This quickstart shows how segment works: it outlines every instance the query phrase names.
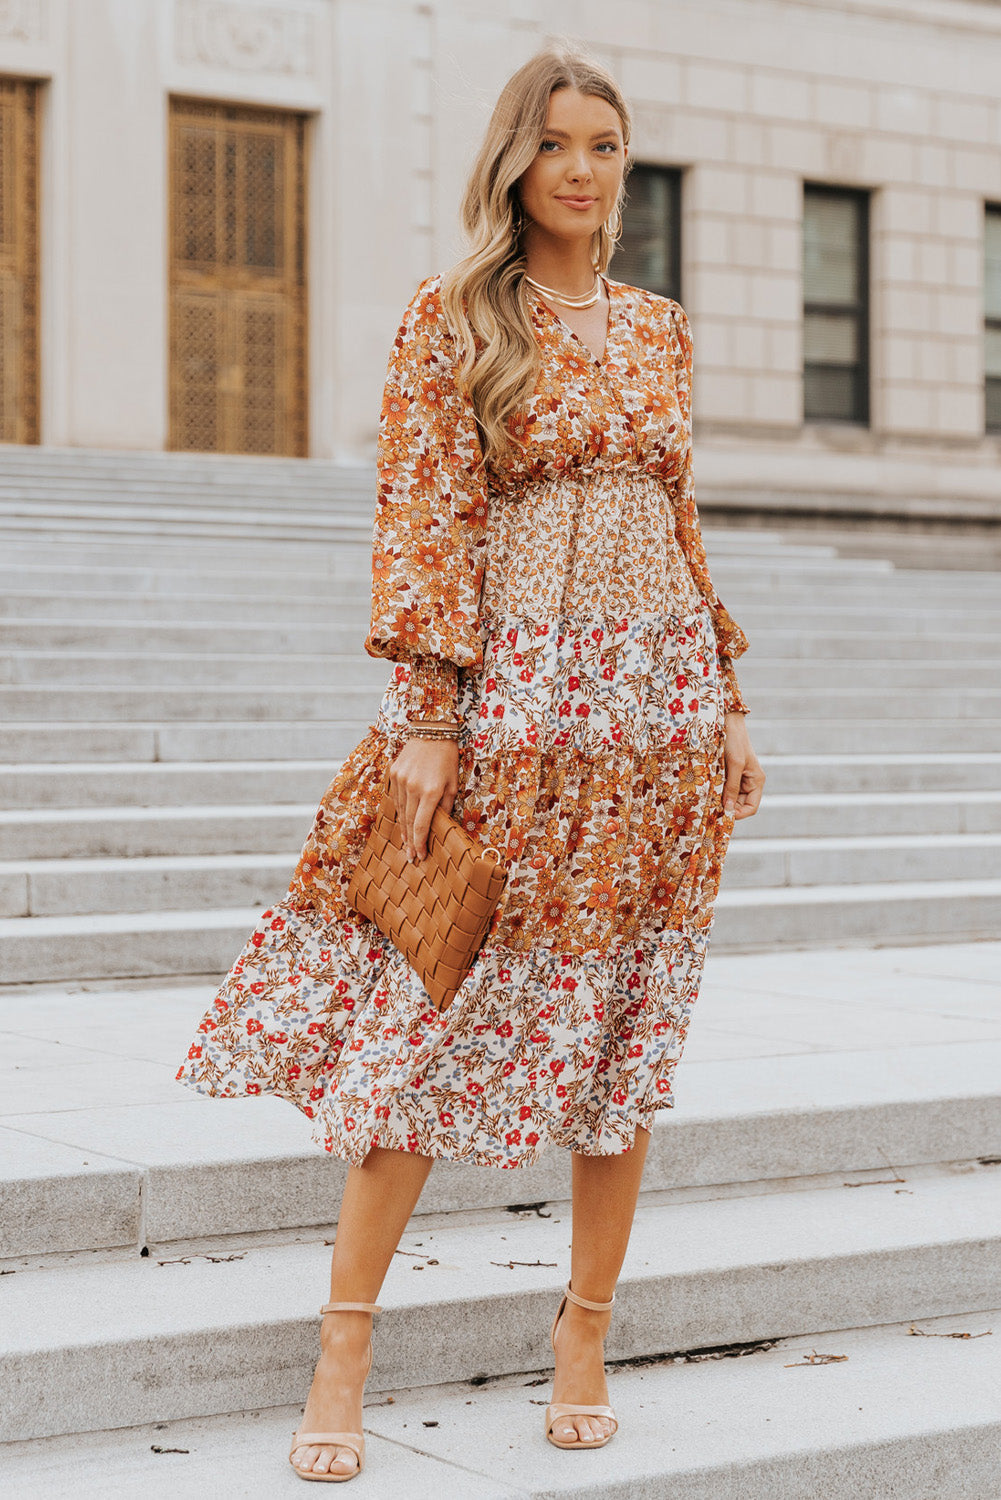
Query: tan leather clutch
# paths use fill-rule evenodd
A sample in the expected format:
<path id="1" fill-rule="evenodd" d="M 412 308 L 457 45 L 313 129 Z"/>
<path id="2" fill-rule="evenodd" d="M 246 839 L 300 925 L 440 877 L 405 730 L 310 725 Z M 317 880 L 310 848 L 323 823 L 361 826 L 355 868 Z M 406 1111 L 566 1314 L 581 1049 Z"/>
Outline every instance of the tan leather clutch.
<path id="1" fill-rule="evenodd" d="M 419 863 L 406 861 L 392 794 L 385 790 L 374 823 L 348 887 L 347 898 L 351 905 L 388 937 L 416 971 L 437 1010 L 447 1009 L 463 982 L 484 939 L 508 876 L 497 851 L 481 845 L 440 808 L 436 809 L 429 832 L 427 857 Z"/>

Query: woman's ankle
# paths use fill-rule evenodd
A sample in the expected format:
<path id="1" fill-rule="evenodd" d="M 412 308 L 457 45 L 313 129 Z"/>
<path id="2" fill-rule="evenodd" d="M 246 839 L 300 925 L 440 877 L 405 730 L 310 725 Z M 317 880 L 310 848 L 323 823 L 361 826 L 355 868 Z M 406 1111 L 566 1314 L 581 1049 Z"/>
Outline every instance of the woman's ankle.
<path id="1" fill-rule="evenodd" d="M 372 1315 L 360 1313 L 339 1313 L 325 1316 L 320 1331 L 320 1344 L 323 1351 L 337 1352 L 349 1356 L 366 1352 L 372 1339 Z"/>

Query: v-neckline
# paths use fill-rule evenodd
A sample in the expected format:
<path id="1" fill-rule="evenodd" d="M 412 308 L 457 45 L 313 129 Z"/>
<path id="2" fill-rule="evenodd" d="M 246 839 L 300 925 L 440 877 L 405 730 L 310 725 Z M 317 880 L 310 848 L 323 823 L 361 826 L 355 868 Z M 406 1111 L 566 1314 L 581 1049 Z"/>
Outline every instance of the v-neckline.
<path id="1" fill-rule="evenodd" d="M 608 300 L 607 318 L 605 339 L 600 360 L 596 357 L 590 345 L 546 302 L 541 293 L 536 292 L 531 288 L 537 304 L 541 306 L 545 313 L 549 314 L 571 339 L 583 348 L 591 365 L 598 370 L 603 370 L 608 362 L 609 347 L 616 321 L 612 289 L 613 283 L 601 272 L 597 273 L 604 284 Z"/>

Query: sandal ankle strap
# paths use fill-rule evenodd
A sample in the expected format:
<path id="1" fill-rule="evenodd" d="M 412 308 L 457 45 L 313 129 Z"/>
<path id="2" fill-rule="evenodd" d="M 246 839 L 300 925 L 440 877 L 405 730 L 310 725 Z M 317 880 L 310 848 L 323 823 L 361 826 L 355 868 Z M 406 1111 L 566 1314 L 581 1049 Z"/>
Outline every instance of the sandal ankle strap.
<path id="1" fill-rule="evenodd" d="M 569 1281 L 566 1286 L 565 1295 L 569 1300 L 579 1306 L 596 1311 L 608 1311 L 612 1309 L 615 1299 L 614 1291 L 611 1301 L 605 1302 L 597 1302 L 586 1299 L 580 1296 L 572 1290 Z"/>
<path id="2" fill-rule="evenodd" d="M 375 1313 L 381 1311 L 380 1305 L 367 1302 L 329 1302 L 321 1307 L 320 1312 L 321 1316 L 330 1312 L 341 1311 L 359 1311 Z"/>

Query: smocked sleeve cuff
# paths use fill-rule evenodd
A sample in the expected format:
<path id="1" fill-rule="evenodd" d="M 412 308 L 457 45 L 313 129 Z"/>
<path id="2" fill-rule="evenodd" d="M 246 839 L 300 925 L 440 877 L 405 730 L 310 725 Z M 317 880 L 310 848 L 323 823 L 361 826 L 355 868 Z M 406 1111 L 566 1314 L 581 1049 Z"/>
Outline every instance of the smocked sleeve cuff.
<path id="1" fill-rule="evenodd" d="M 442 721 L 455 722 L 458 717 L 458 670 L 456 664 L 448 660 L 431 656 L 418 656 L 411 661 L 407 702 L 407 722 L 430 721 Z"/>
<path id="2" fill-rule="evenodd" d="M 743 699 L 731 658 L 726 655 L 720 655 L 720 663 L 723 685 L 724 710 L 728 713 L 733 712 L 745 714 L 750 711 Z"/>

